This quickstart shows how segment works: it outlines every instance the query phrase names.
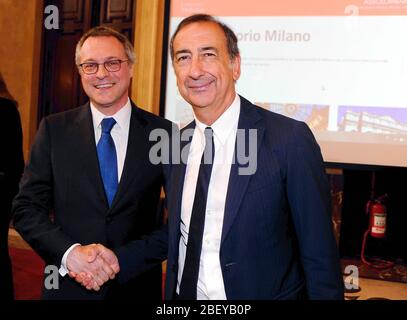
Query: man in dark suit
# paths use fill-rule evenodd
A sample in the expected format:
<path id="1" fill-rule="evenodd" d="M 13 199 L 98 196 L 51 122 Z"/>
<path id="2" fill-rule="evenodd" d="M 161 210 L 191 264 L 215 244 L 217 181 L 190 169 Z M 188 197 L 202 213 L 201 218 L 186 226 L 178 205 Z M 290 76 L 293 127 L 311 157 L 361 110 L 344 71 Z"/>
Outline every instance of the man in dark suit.
<path id="1" fill-rule="evenodd" d="M 94 256 L 95 248 L 103 246 L 114 249 L 132 240 L 139 239 L 159 226 L 162 220 L 158 206 L 161 188 L 163 184 L 163 170 L 161 166 L 152 164 L 149 160 L 149 151 L 152 145 L 149 139 L 150 132 L 157 128 L 171 130 L 170 122 L 140 109 L 129 100 L 128 93 L 135 58 L 132 46 L 126 37 L 112 29 L 105 27 L 96 27 L 87 32 L 79 41 L 76 50 L 76 61 L 84 89 L 90 100 L 87 104 L 67 112 L 49 116 L 42 120 L 32 148 L 30 158 L 21 181 L 19 194 L 15 198 L 13 207 L 15 228 L 46 262 L 59 268 L 59 289 L 43 287 L 43 299 L 114 299 L 161 298 L 161 265 L 140 275 L 125 285 L 120 285 L 115 279 L 99 290 L 99 286 L 108 279 L 112 279 L 119 269 L 118 261 L 105 255 L 111 251 L 104 249 Z M 88 291 L 65 274 L 87 272 L 94 277 L 93 291 Z M 50 210 L 54 213 L 50 219 Z"/>
<path id="2" fill-rule="evenodd" d="M 180 181 L 173 184 L 168 196 L 169 234 L 166 298 L 176 297 L 184 299 L 294 299 L 305 297 L 312 299 L 343 299 L 343 284 L 340 270 L 338 253 L 333 234 L 330 212 L 330 192 L 319 148 L 311 132 L 305 124 L 259 108 L 236 94 L 235 83 L 240 75 L 240 58 L 236 36 L 227 26 L 206 15 L 196 15 L 182 20 L 171 41 L 171 51 L 179 92 L 192 106 L 195 118 L 193 135 L 187 163 L 176 166 L 172 169 L 172 181 Z M 202 134 L 209 126 L 213 132 L 214 158 L 209 185 L 204 192 L 200 191 L 202 164 L 199 166 L 204 138 Z M 196 228 L 195 220 L 200 210 L 196 210 L 197 194 L 206 196 L 206 206 L 203 211 L 204 229 Z M 248 162 L 243 161 L 245 152 L 249 154 Z"/>
<path id="3" fill-rule="evenodd" d="M 10 95 L 0 73 L 0 119 L 4 120 L 0 128 L 0 150 L 2 150 L 2 155 L 0 159 L 0 253 L 0 301 L 8 300 L 12 300 L 14 296 L 13 287 L 12 269 L 8 249 L 8 234 L 11 217 L 11 206 L 12 200 L 18 191 L 18 185 L 24 166 L 24 162 L 22 146 L 22 132 L 21 123 L 16 101 Z"/>
<path id="4" fill-rule="evenodd" d="M 172 37 L 170 49 L 179 92 L 192 105 L 195 120 L 181 131 L 181 148 L 187 156 L 180 164 L 172 163 L 167 191 L 168 217 L 168 254 L 165 299 L 343 299 L 343 283 L 340 269 L 338 252 L 332 230 L 329 187 L 319 147 L 307 125 L 257 107 L 235 92 L 235 83 L 240 75 L 240 57 L 235 34 L 224 24 L 207 15 L 194 15 L 183 20 Z M 120 278 L 124 281 L 135 275 L 149 264 L 165 257 L 167 240 L 164 232 L 156 231 L 148 241 L 132 242 L 116 251 L 121 267 Z M 189 143 L 182 138 L 189 130 L 193 139 Z"/>

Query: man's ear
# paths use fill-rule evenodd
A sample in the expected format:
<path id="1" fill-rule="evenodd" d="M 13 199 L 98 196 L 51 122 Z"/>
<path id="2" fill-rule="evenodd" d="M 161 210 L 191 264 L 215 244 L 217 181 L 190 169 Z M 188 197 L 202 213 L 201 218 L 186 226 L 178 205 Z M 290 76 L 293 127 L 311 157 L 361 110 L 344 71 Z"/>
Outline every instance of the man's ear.
<path id="1" fill-rule="evenodd" d="M 131 77 L 132 79 L 134 72 L 134 63 L 133 63 L 129 64 L 130 79 Z"/>
<path id="2" fill-rule="evenodd" d="M 237 55 L 232 60 L 232 67 L 233 77 L 234 81 L 237 81 L 239 79 L 241 72 L 241 58 L 239 54 Z"/>

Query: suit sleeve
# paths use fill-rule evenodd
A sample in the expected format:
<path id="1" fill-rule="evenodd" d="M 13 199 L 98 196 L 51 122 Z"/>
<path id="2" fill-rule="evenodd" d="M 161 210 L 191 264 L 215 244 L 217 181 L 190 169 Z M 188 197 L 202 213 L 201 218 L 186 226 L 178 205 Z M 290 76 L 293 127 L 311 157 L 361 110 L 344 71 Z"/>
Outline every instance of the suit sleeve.
<path id="1" fill-rule="evenodd" d="M 168 225 L 164 223 L 161 228 L 154 231 L 148 236 L 146 238 L 132 241 L 114 251 L 116 255 L 117 255 L 120 267 L 120 271 L 118 277 L 120 283 L 124 283 L 138 276 L 142 273 L 158 265 L 167 258 L 168 250 Z"/>
<path id="2" fill-rule="evenodd" d="M 118 275 L 119 282 L 124 283 L 136 277 L 142 273 L 158 265 L 168 257 L 168 223 L 163 223 L 160 228 L 155 230 L 147 236 L 142 239 L 132 241 L 114 251 L 118 258 L 120 267 L 120 272 Z M 165 179 L 164 188 L 165 195 L 168 195 L 168 190 L 171 172 L 171 165 L 167 164 L 163 164 L 163 171 Z M 167 209 L 167 197 L 164 198 L 164 208 Z M 169 220 L 167 216 L 165 220 Z"/>
<path id="3" fill-rule="evenodd" d="M 294 142 L 287 150 L 287 168 L 286 185 L 289 204 L 299 245 L 302 264 L 304 269 L 307 290 L 309 299 L 343 299 L 343 282 L 341 274 L 338 250 L 333 233 L 331 217 L 331 207 L 330 190 L 320 149 L 311 131 L 305 123 L 300 123 L 293 131 Z"/>
<path id="4" fill-rule="evenodd" d="M 61 227 L 51 221 L 49 214 L 52 207 L 53 184 L 52 163 L 52 151 L 49 125 L 46 118 L 41 123 L 32 147 L 29 161 L 24 171 L 23 176 L 20 182 L 20 190 L 13 202 L 14 225 L 16 229 L 21 235 L 46 262 L 48 264 L 59 266 L 64 253 L 74 242 L 66 235 L 62 232 Z"/>

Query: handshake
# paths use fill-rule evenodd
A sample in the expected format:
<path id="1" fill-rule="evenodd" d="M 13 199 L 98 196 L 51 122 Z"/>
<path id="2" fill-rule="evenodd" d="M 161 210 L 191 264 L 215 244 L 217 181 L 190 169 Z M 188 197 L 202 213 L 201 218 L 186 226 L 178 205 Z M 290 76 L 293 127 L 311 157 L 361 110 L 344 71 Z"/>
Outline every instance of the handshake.
<path id="1" fill-rule="evenodd" d="M 118 260 L 116 256 L 112 251 L 100 244 L 90 244 L 92 245 L 81 246 L 81 245 L 74 247 L 67 257 L 66 266 L 69 271 L 69 276 L 88 289 L 98 291 L 102 285 L 110 279 L 114 279 L 116 274 L 120 271 Z"/>

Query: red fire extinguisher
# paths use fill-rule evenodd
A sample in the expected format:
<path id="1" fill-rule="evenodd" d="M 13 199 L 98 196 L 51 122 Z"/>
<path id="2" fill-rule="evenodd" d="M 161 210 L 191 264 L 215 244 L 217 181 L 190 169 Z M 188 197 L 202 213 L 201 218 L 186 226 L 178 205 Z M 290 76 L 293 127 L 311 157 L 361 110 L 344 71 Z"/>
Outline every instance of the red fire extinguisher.
<path id="1" fill-rule="evenodd" d="M 369 214 L 369 224 L 368 228 L 364 234 L 361 253 L 361 258 L 363 263 L 374 268 L 379 269 L 384 269 L 389 268 L 394 265 L 394 262 L 387 261 L 380 259 L 375 259 L 367 260 L 365 256 L 365 251 L 367 239 L 369 234 L 374 238 L 381 239 L 385 238 L 386 234 L 386 228 L 387 212 L 386 207 L 384 204 L 388 196 L 386 194 L 374 200 L 369 200 L 366 206 L 366 214 Z"/>
<path id="2" fill-rule="evenodd" d="M 374 201 L 369 201 L 367 205 L 367 214 L 370 214 L 369 223 L 370 235 L 375 238 L 384 238 L 386 233 L 386 222 L 387 214 L 385 205 L 380 201 L 382 200 L 378 199 Z"/>

